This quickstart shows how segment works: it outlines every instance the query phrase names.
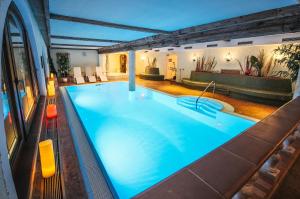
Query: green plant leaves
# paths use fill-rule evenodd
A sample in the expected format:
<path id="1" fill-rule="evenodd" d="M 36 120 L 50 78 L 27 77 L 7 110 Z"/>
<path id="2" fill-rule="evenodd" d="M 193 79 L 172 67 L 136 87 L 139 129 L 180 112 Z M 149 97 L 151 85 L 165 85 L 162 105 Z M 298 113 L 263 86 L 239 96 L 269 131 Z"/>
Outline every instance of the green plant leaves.
<path id="1" fill-rule="evenodd" d="M 282 58 L 278 59 L 278 62 L 282 64 L 286 64 L 287 67 L 290 73 L 291 73 L 291 77 L 292 81 L 295 81 L 297 79 L 300 63 L 300 44 L 283 44 L 275 50 L 275 53 L 277 53 L 283 56 Z"/>
<path id="2" fill-rule="evenodd" d="M 215 67 L 216 67 L 217 63 L 216 59 L 215 58 L 215 57 L 212 58 L 208 57 L 207 60 L 205 56 L 203 56 L 200 60 L 200 56 L 198 59 L 197 57 L 196 64 L 196 72 L 202 72 L 200 71 L 209 72 L 213 72 Z"/>
<path id="3" fill-rule="evenodd" d="M 57 58 L 58 70 L 60 77 L 67 77 L 70 71 L 70 68 L 69 53 L 56 53 Z"/>

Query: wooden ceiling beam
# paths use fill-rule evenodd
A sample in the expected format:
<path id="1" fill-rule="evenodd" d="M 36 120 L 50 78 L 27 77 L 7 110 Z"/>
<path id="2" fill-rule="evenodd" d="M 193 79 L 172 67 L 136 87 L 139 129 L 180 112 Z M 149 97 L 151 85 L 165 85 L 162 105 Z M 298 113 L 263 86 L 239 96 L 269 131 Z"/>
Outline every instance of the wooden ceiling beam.
<path id="1" fill-rule="evenodd" d="M 80 50 L 84 51 L 89 50 L 97 51 L 99 49 L 95 48 L 93 49 L 91 48 L 78 48 L 72 47 L 74 48 L 70 47 L 51 47 L 51 50 Z"/>
<path id="2" fill-rule="evenodd" d="M 50 13 L 50 17 L 51 19 L 67 21 L 81 23 L 89 24 L 93 25 L 102 26 L 120 29 L 130 30 L 135 31 L 152 33 L 157 34 L 169 34 L 172 32 L 162 30 L 147 28 L 143 27 L 133 26 L 121 24 L 107 22 L 98 20 L 94 20 L 76 17 L 62 15 L 58 14 Z"/>
<path id="3" fill-rule="evenodd" d="M 55 35 L 51 35 L 51 38 L 56 39 L 74 40 L 82 41 L 86 41 L 101 42 L 119 43 L 126 43 L 126 41 L 116 40 L 103 39 L 87 38 L 77 37 L 65 36 Z"/>
<path id="4" fill-rule="evenodd" d="M 288 17 L 300 14 L 300 5 L 293 5 L 291 6 L 269 10 L 247 15 L 232 18 L 219 21 L 207 24 L 190 27 L 174 31 L 174 34 L 188 34 L 192 32 L 199 32 L 212 30 L 216 29 L 225 28 L 232 26 L 244 25 L 244 24 L 257 22 L 257 23 L 269 20 L 273 20 L 277 18 L 281 18 Z"/>
<path id="5" fill-rule="evenodd" d="M 300 5 L 294 5 L 283 8 L 265 11 L 266 14 L 264 19 L 264 12 L 248 15 L 244 17 L 235 18 L 223 21 L 205 25 L 182 29 L 183 30 L 174 31 L 172 35 L 157 35 L 136 40 L 123 44 L 118 44 L 100 49 L 99 48 L 99 53 L 107 53 L 130 50 L 136 50 L 165 47 L 172 46 L 206 42 L 222 40 L 227 40 L 268 35 L 277 34 L 296 32 L 300 32 Z"/>
<path id="6" fill-rule="evenodd" d="M 57 43 L 51 43 L 51 47 L 58 46 L 67 46 L 82 47 L 90 47 L 101 48 L 105 46 L 93 45 L 89 45 L 75 44 L 71 44 Z"/>

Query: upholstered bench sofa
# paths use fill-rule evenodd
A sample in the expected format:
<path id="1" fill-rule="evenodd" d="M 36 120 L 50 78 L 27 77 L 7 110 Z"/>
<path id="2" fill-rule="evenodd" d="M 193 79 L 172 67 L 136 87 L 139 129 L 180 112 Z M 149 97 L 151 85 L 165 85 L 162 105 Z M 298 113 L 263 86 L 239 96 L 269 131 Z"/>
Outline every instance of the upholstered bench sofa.
<path id="1" fill-rule="evenodd" d="M 292 99 L 292 84 L 290 79 L 271 78 L 261 77 L 248 76 L 235 74 L 226 74 L 203 72 L 198 72 L 192 71 L 189 79 L 183 79 L 183 84 L 189 87 L 203 89 L 213 80 L 216 84 L 216 92 L 224 94 L 238 98 L 249 100 L 257 102 L 269 104 L 280 105 Z"/>

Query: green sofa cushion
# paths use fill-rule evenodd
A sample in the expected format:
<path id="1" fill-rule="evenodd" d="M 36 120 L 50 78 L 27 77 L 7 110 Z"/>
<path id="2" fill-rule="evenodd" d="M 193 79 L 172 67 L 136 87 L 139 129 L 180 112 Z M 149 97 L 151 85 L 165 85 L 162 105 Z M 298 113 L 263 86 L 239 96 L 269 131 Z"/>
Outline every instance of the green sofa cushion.
<path id="1" fill-rule="evenodd" d="M 229 74 L 212 73 L 206 72 L 198 72 L 192 71 L 191 74 L 190 80 L 193 81 L 204 82 L 208 82 L 215 81 L 217 85 L 218 84 L 222 84 L 226 85 L 239 87 L 244 88 L 262 90 L 278 92 L 287 93 L 291 93 L 292 91 L 291 80 L 287 79 L 271 78 L 258 77 L 241 75 Z"/>
<path id="2" fill-rule="evenodd" d="M 281 92 L 265 90 L 258 89 L 244 88 L 240 86 L 233 86 L 225 84 L 217 83 L 216 84 L 216 91 L 220 90 L 224 91 L 228 91 L 230 93 L 234 93 L 241 94 L 254 97 L 263 98 L 273 100 L 287 101 L 291 99 L 292 97 L 292 92 Z M 184 78 L 182 81 L 186 85 L 203 89 L 205 89 L 208 85 L 210 81 L 208 82 L 193 81 L 189 79 Z"/>

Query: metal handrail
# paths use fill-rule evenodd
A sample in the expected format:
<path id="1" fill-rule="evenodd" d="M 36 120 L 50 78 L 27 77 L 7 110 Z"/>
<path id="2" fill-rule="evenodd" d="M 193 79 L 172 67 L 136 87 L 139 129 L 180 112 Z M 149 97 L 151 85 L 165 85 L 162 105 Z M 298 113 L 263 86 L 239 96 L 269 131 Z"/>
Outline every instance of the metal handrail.
<path id="1" fill-rule="evenodd" d="M 211 85 L 213 85 L 213 96 L 215 92 L 216 83 L 213 81 L 211 81 L 207 86 L 201 93 L 197 99 L 196 102 L 196 110 L 198 106 L 197 107 L 198 103 L 199 99 L 200 99 Z"/>

